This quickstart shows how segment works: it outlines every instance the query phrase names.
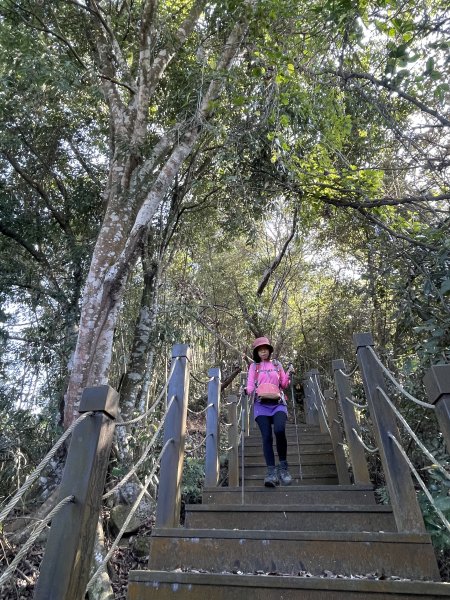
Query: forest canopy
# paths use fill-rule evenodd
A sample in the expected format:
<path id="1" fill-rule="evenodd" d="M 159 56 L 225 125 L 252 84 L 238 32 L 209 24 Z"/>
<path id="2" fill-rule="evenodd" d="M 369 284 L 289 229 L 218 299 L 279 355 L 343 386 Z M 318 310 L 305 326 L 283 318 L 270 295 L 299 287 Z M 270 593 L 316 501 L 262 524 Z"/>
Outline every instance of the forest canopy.
<path id="1" fill-rule="evenodd" d="M 123 419 L 141 412 L 165 380 L 172 344 L 189 343 L 194 350 L 193 369 L 204 379 L 210 367 L 219 366 L 226 377 L 246 367 L 242 359 L 255 335 L 271 337 L 278 357 L 294 362 L 299 377 L 313 367 L 331 384 L 331 360 L 341 358 L 354 365 L 353 333 L 371 331 L 382 357 L 411 392 L 423 395 L 422 376 L 429 365 L 450 361 L 450 238 L 449 234 L 450 164 L 449 7 L 441 0 L 396 1 L 190 0 L 0 0 L 0 321 L 0 449 L 16 457 L 1 474 L 1 496 L 10 494 L 18 467 L 22 479 L 62 430 L 74 421 L 83 388 L 107 383 L 120 391 Z"/>

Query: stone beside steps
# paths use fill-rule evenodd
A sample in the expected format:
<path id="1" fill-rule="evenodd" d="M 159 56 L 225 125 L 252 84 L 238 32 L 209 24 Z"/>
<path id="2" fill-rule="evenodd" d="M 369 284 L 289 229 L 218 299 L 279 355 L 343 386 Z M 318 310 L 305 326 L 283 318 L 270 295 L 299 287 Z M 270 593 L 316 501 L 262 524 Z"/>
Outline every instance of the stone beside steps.
<path id="1" fill-rule="evenodd" d="M 450 584 L 439 583 L 439 573 L 430 538 L 427 534 L 398 534 L 390 506 L 376 505 L 372 487 L 365 485 L 338 485 L 335 462 L 330 456 L 331 443 L 328 435 L 320 433 L 319 428 L 302 425 L 299 432 L 303 480 L 296 479 L 291 487 L 263 488 L 264 469 L 260 438 L 254 433 L 244 441 L 244 495 L 241 488 L 206 488 L 203 492 L 203 504 L 186 506 L 185 527 L 154 529 L 150 540 L 150 570 L 130 572 L 128 600 L 176 599 L 235 600 L 243 598 L 251 600 L 291 600 L 300 598 L 329 600 L 361 598 L 390 599 L 450 597 Z M 296 435 L 293 426 L 288 426 L 290 453 L 288 457 L 294 478 L 298 471 L 298 461 Z M 401 578 L 409 581 L 360 577 L 375 572 L 385 578 Z"/>

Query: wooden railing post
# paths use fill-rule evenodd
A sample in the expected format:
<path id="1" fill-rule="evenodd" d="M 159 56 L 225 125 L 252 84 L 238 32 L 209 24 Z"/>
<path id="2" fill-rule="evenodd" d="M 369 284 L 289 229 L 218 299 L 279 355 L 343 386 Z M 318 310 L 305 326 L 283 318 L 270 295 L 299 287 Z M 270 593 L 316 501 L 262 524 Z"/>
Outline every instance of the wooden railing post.
<path id="1" fill-rule="evenodd" d="M 102 504 L 102 498 L 115 426 L 114 422 L 118 412 L 119 396 L 117 392 L 108 386 L 85 388 L 80 402 L 79 413 L 94 411 L 93 415 L 80 422 L 73 431 L 62 480 L 59 489 L 59 499 L 74 495 L 74 502 L 67 505 L 53 518 L 34 598 L 36 600 L 59 600 L 63 599 L 82 600 L 85 596 L 93 554 L 96 529 Z"/>
<path id="2" fill-rule="evenodd" d="M 231 487 L 239 487 L 239 468 L 238 445 L 238 434 L 237 411 L 237 404 L 238 400 L 237 396 L 233 395 L 227 398 L 228 416 L 228 422 L 230 425 L 228 428 L 228 442 L 229 446 L 228 459 L 228 485 Z"/>
<path id="3" fill-rule="evenodd" d="M 221 373 L 220 368 L 211 368 L 208 372 L 209 377 L 207 406 L 212 405 L 207 409 L 206 416 L 206 435 L 205 468 L 205 486 L 212 487 L 217 486 L 219 475 L 219 445 L 220 441 L 219 430 L 220 401 L 221 381 Z"/>
<path id="4" fill-rule="evenodd" d="M 319 426 L 319 415 L 316 404 L 315 400 L 315 396 L 313 388 L 313 383 L 310 375 L 311 371 L 305 372 L 305 379 L 303 380 L 304 396 L 305 421 L 307 425 Z"/>
<path id="5" fill-rule="evenodd" d="M 326 406 L 331 437 L 332 444 L 336 462 L 339 484 L 343 485 L 350 484 L 350 480 L 346 458 L 343 446 L 343 438 L 338 416 L 335 397 L 332 390 L 324 390 L 324 396 L 326 400 Z"/>
<path id="6" fill-rule="evenodd" d="M 161 460 L 160 471 L 160 479 L 156 515 L 156 527 L 175 527 L 179 526 L 181 503 L 181 482 L 184 457 L 184 451 L 189 385 L 189 378 L 191 351 L 187 344 L 178 344 L 173 347 L 172 354 L 172 361 L 177 360 L 168 385 L 168 399 L 170 406 L 164 428 L 164 445 L 171 440 Z"/>
<path id="7" fill-rule="evenodd" d="M 431 367 L 426 374 L 424 380 L 430 402 L 435 405 L 435 410 L 441 431 L 442 431 L 448 452 L 450 452 L 450 365 L 446 364 L 439 364 Z"/>
<path id="8" fill-rule="evenodd" d="M 371 484 L 370 477 L 368 470 L 367 462 L 364 450 L 357 438 L 360 433 L 360 428 L 356 418 L 354 406 L 345 399 L 348 398 L 352 400 L 350 384 L 348 378 L 344 376 L 342 372 L 346 373 L 346 366 L 344 360 L 339 359 L 332 362 L 335 383 L 342 416 L 353 474 L 354 484 Z"/>
<path id="9" fill-rule="evenodd" d="M 354 334 L 354 344 L 356 348 L 359 367 L 362 376 L 371 418 L 374 426 L 374 434 L 379 450 L 395 520 L 399 533 L 425 533 L 425 527 L 408 466 L 396 445 L 390 437 L 391 434 L 400 442 L 400 438 L 394 414 L 377 389 L 386 390 L 382 371 L 368 347 L 374 345 L 371 333 Z"/>

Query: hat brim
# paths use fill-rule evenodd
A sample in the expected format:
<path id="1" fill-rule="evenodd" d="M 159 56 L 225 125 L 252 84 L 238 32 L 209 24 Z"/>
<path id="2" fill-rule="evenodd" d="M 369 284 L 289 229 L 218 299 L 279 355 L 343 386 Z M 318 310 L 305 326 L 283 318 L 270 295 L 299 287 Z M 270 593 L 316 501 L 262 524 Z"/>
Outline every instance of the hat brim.
<path id="1" fill-rule="evenodd" d="M 270 354 L 272 354 L 274 350 L 273 346 L 270 344 L 265 343 L 261 343 L 253 349 L 253 358 L 256 362 L 259 357 L 257 352 L 259 348 L 264 347 L 264 346 L 269 348 Z"/>

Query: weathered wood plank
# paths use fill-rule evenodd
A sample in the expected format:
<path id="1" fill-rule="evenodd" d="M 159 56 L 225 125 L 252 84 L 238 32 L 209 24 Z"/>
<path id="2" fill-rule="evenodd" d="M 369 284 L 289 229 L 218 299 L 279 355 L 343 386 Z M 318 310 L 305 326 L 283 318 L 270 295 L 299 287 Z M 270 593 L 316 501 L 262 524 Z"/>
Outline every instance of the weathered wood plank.
<path id="1" fill-rule="evenodd" d="M 164 445 L 170 440 L 174 440 L 168 446 L 161 460 L 159 489 L 156 516 L 156 522 L 159 527 L 175 527 L 179 525 L 181 502 L 181 482 L 184 457 L 184 449 L 186 428 L 187 408 L 189 388 L 189 375 L 191 355 L 191 350 L 186 344 L 174 345 L 172 352 L 172 360 L 177 360 L 168 387 L 168 395 L 169 401 L 174 398 L 167 415 L 164 430 Z"/>
<path id="2" fill-rule="evenodd" d="M 398 441 L 400 439 L 395 416 L 389 406 L 382 398 L 379 389 L 386 393 L 384 378 L 380 368 L 368 347 L 373 345 L 373 340 L 370 333 L 354 334 L 354 344 L 357 350 L 357 357 L 362 376 L 377 445 L 379 450 L 390 498 L 391 503 L 399 532 L 415 532 L 420 533 L 426 531 L 409 469 L 403 457 L 390 436 L 393 435 Z"/>
<path id="3" fill-rule="evenodd" d="M 220 437 L 219 426 L 220 404 L 221 374 L 220 368 L 211 368 L 208 372 L 210 379 L 208 386 L 208 395 L 207 406 L 212 405 L 207 409 L 206 416 L 206 437 L 205 464 L 205 486 L 217 486 L 219 475 L 219 449 Z"/>
<path id="4" fill-rule="evenodd" d="M 59 600 L 63 598 L 74 600 L 80 600 L 84 597 L 92 560 L 96 528 L 101 507 L 109 457 L 115 427 L 114 420 L 117 415 L 119 396 L 109 385 L 85 389 L 80 404 L 80 413 L 94 411 L 94 414 L 78 424 L 73 432 L 59 493 L 60 500 L 70 495 L 75 496 L 75 501 L 65 506 L 53 519 L 35 593 L 34 600 Z"/>
<path id="5" fill-rule="evenodd" d="M 354 482 L 362 484 L 370 483 L 370 476 L 368 470 L 366 457 L 363 449 L 356 436 L 360 434 L 360 428 L 355 414 L 355 410 L 352 404 L 345 399 L 347 398 L 352 399 L 349 380 L 343 374 L 346 370 L 345 360 L 339 359 L 332 361 L 335 383 L 343 421 L 346 438 L 348 445 L 351 464 L 353 472 Z"/>

